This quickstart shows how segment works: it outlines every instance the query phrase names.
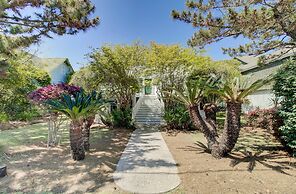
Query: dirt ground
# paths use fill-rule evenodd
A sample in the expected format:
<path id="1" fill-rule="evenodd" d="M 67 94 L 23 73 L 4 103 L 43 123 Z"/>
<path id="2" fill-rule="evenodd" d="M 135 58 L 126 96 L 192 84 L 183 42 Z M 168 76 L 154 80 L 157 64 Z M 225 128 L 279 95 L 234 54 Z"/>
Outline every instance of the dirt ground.
<path id="1" fill-rule="evenodd" d="M 118 190 L 112 179 L 112 174 L 129 138 L 131 131 L 120 129 L 115 129 L 111 130 L 105 129 L 99 129 L 104 131 L 102 131 L 92 139 L 90 152 L 86 156 L 85 160 L 78 162 L 72 161 L 68 145 L 55 148 L 47 149 L 46 144 L 33 144 L 13 147 L 5 152 L 5 162 L 8 168 L 8 176 L 0 179 L 0 193 L 12 193 L 16 192 L 31 193 L 42 193 L 46 192 L 59 193 L 84 193 L 88 192 L 105 193 L 112 193 Z"/>
<path id="2" fill-rule="evenodd" d="M 172 154 L 178 165 L 179 173 L 182 182 L 179 187 L 170 193 L 192 193 L 196 194 L 231 193 L 270 193 L 291 194 L 296 193 L 296 164 L 295 159 L 289 157 L 285 152 L 281 151 L 282 146 L 274 140 L 272 136 L 259 130 L 253 130 L 251 131 L 243 130 L 234 152 L 229 157 L 218 160 L 213 158 L 204 148 L 205 141 L 202 134 L 183 133 L 173 134 L 163 133 L 163 136 Z"/>
<path id="3" fill-rule="evenodd" d="M 60 147 L 48 149 L 43 142 L 46 138 L 46 125 L 40 132 L 39 128 L 43 125 L 35 125 L 28 129 L 2 132 L 2 144 L 8 145 L 1 162 L 8 166 L 8 176 L 0 179 L 0 193 L 13 193 L 17 192 L 28 193 L 102 193 L 107 194 L 112 193 L 121 194 L 126 193 L 118 188 L 113 181 L 112 174 L 116 168 L 117 163 L 130 137 L 131 131 L 120 129 L 92 129 L 91 150 L 86 156 L 85 160 L 78 162 L 72 160 L 66 138 L 68 134 L 64 134 L 64 143 Z M 215 159 L 205 151 L 205 140 L 201 133 L 161 133 L 178 165 L 179 173 L 182 182 L 177 188 L 169 193 L 175 194 L 240 193 L 292 193 L 296 193 L 296 160 L 288 156 L 282 149 L 281 145 L 269 134 L 261 130 L 249 130 L 243 129 L 241 135 L 233 153 L 229 157 L 219 160 Z"/>

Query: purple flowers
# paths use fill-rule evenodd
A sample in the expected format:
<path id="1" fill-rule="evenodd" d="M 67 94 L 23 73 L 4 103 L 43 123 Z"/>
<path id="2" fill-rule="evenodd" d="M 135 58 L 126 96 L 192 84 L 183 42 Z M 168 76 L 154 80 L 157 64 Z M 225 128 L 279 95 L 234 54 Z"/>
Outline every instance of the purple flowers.
<path id="1" fill-rule="evenodd" d="M 73 95 L 78 92 L 81 91 L 81 88 L 77 86 L 70 85 L 63 83 L 60 84 L 50 85 L 43 87 L 32 92 L 28 95 L 29 99 L 33 101 L 35 103 L 42 103 L 48 100 L 53 99 L 57 99 L 61 97 L 63 93 L 64 94 L 68 94 Z"/>

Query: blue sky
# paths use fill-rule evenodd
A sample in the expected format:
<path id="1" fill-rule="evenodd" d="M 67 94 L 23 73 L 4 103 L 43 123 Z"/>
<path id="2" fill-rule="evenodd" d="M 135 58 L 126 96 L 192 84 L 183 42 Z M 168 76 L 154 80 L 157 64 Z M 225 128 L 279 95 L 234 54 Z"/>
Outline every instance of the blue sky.
<path id="1" fill-rule="evenodd" d="M 173 20 L 170 14 L 172 9 L 183 10 L 185 7 L 185 0 L 93 0 L 96 6 L 95 16 L 99 16 L 101 20 L 101 24 L 97 27 L 73 36 L 68 35 L 62 36 L 56 36 L 52 39 L 44 38 L 39 45 L 31 47 L 31 51 L 42 57 L 68 57 L 75 71 L 88 62 L 84 55 L 91 51 L 91 48 L 98 48 L 105 44 L 129 44 L 135 41 L 140 41 L 146 45 L 153 41 L 164 44 L 179 44 L 183 46 L 187 46 L 187 41 L 193 34 L 195 30 L 188 24 L 178 21 Z M 240 41 L 229 39 L 207 46 L 206 49 L 206 54 L 217 60 L 230 58 L 226 55 L 223 55 L 221 47 L 236 47 Z"/>

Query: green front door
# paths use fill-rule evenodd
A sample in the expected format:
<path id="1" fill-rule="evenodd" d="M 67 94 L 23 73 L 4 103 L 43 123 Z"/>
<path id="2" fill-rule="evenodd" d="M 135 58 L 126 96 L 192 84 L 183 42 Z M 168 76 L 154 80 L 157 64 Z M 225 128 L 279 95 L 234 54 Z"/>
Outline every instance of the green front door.
<path id="1" fill-rule="evenodd" d="M 152 86 L 145 86 L 145 95 L 150 95 L 152 92 Z"/>

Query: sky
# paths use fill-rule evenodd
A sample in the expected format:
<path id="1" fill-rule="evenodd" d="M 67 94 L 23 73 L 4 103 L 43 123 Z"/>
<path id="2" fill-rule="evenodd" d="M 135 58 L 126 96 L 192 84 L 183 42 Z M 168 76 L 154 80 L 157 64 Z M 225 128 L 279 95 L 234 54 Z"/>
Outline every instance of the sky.
<path id="1" fill-rule="evenodd" d="M 70 62 L 76 71 L 87 63 L 87 58 L 84 56 L 94 48 L 98 48 L 106 44 L 130 44 L 136 41 L 140 41 L 144 44 L 148 44 L 152 41 L 163 44 L 179 44 L 187 48 L 187 40 L 194 34 L 195 30 L 191 25 L 178 21 L 172 19 L 171 14 L 172 9 L 181 10 L 185 9 L 185 0 L 92 0 L 96 7 L 95 16 L 99 16 L 101 22 L 99 26 L 90 29 L 85 32 L 81 32 L 75 35 L 53 36 L 53 39 L 43 38 L 39 45 L 33 45 L 30 49 L 33 53 L 40 57 L 56 57 L 69 58 Z M 236 47 L 240 41 L 232 39 L 228 39 L 206 46 L 206 55 L 210 56 L 215 60 L 229 59 L 229 56 L 223 54 L 221 47 Z"/>

